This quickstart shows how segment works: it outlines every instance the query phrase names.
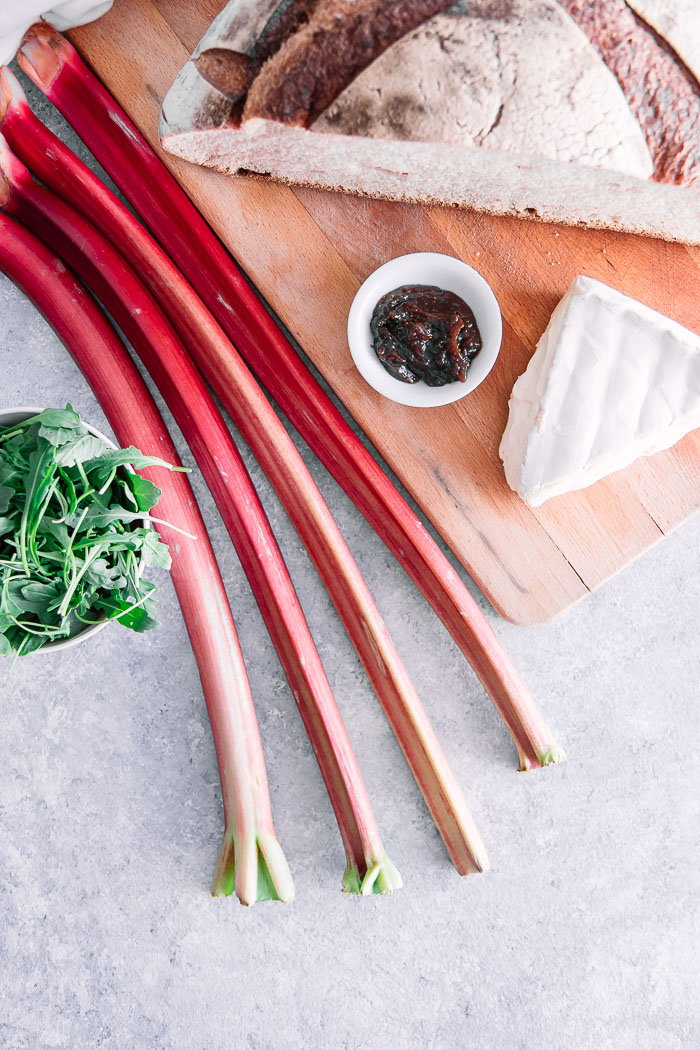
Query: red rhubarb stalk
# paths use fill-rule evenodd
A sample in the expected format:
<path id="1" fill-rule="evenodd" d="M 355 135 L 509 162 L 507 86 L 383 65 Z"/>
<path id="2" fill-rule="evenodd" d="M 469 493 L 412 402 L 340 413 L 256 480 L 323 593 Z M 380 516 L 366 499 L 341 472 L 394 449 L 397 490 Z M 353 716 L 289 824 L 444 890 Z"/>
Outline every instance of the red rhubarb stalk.
<path id="1" fill-rule="evenodd" d="M 107 187 L 32 113 L 16 79 L 9 69 L 0 70 L 0 128 L 14 151 L 40 180 L 94 223 L 118 248 L 153 293 L 271 481 L 311 557 L 339 613 L 394 730 L 454 862 L 461 875 L 486 869 L 486 854 L 457 783 L 364 580 L 311 475 L 268 400 L 217 322 L 159 245 Z"/>
<path id="2" fill-rule="evenodd" d="M 64 37 L 43 23 L 31 28 L 17 57 L 21 67 L 60 110 L 118 186 L 217 319 L 234 344 L 302 436 L 393 553 L 436 612 L 476 672 L 512 736 L 518 750 L 519 768 L 524 770 L 561 761 L 564 757 L 509 657 L 464 584 L 402 497 L 323 391 L 273 318 L 268 314 L 232 258 L 150 146 Z"/>
<path id="3" fill-rule="evenodd" d="M 171 574 L 199 671 L 213 733 L 219 767 L 225 813 L 225 835 L 211 892 L 218 896 L 234 891 L 244 905 L 263 899 L 293 900 L 294 893 L 291 876 L 273 827 L 262 747 L 242 654 L 218 566 L 189 481 L 182 473 L 150 475 L 162 490 L 157 512 L 180 532 L 158 524 L 161 537 L 171 545 L 173 557 Z M 114 329 L 91 297 L 57 257 L 30 232 L 5 214 L 0 213 L 0 269 L 33 301 L 67 347 L 92 388 L 122 446 L 137 445 L 145 454 L 159 456 L 176 465 L 180 460 L 151 395 Z M 193 539 L 183 539 L 179 532 L 188 533 Z"/>
<path id="4" fill-rule="evenodd" d="M 0 135 L 0 207 L 27 225 L 71 266 L 108 309 L 138 353 L 165 400 L 188 443 L 219 508 L 247 576 L 288 679 L 319 762 L 335 810 L 348 859 L 344 888 L 363 893 L 386 893 L 400 885 L 400 878 L 384 851 L 354 753 L 277 543 L 241 458 L 207 388 L 154 299 L 112 245 L 70 206 L 34 182 L 25 166 L 12 153 Z"/>

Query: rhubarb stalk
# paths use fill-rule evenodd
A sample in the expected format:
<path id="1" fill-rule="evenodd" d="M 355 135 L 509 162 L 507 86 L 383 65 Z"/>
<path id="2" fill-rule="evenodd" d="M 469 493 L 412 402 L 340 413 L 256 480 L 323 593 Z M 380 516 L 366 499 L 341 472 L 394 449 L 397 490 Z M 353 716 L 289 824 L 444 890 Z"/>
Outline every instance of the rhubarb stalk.
<path id="1" fill-rule="evenodd" d="M 219 508 L 247 576 L 293 692 L 324 777 L 335 810 L 348 859 L 348 868 L 343 885 L 363 893 L 386 893 L 400 885 L 400 878 L 384 851 L 352 748 L 277 542 L 241 458 L 207 388 L 158 305 L 113 246 L 70 206 L 37 184 L 0 135 L 0 206 L 28 226 L 72 267 L 108 309 L 138 353 L 180 426 Z"/>
<path id="2" fill-rule="evenodd" d="M 46 186 L 82 212 L 112 241 L 150 289 L 268 476 L 311 557 L 361 659 L 458 870 L 462 875 L 486 869 L 486 854 L 456 780 L 362 576 L 328 508 L 301 457 L 258 384 L 217 322 L 159 245 L 102 182 L 35 117 L 10 69 L 0 70 L 0 128 L 14 151 Z"/>
<path id="3" fill-rule="evenodd" d="M 519 768 L 524 770 L 564 760 L 564 751 L 559 748 L 513 664 L 464 584 L 417 518 L 306 367 L 283 332 L 261 304 L 237 265 L 148 143 L 65 38 L 42 22 L 29 31 L 17 58 L 21 67 L 65 116 L 186 277 L 303 438 L 347 493 L 413 580 L 472 665 L 511 734 L 518 750 Z"/>
<path id="4" fill-rule="evenodd" d="M 221 780 L 225 820 L 225 835 L 211 891 L 215 896 L 235 892 L 244 905 L 263 899 L 293 900 L 293 881 L 273 827 L 262 747 L 247 676 L 233 620 L 216 560 L 187 476 L 177 473 L 153 478 L 162 489 L 157 512 L 175 528 L 159 524 L 157 530 L 174 551 L 171 574 L 199 671 L 214 739 Z M 56 256 L 20 224 L 0 212 L 0 269 L 32 300 L 67 347 L 94 392 L 121 446 L 137 445 L 146 455 L 157 455 L 176 465 L 180 460 L 151 395 L 121 341 L 93 299 Z"/>

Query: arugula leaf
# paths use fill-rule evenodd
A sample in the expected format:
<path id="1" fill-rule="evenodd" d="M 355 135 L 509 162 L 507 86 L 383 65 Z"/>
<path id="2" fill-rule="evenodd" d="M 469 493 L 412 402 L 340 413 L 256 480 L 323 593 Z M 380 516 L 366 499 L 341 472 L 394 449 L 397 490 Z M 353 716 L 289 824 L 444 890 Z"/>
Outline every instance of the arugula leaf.
<path id="1" fill-rule="evenodd" d="M 147 566 L 153 566 L 168 570 L 171 568 L 172 561 L 170 553 L 169 546 L 161 541 L 158 534 L 155 530 L 144 530 L 143 544 L 141 550 L 141 559 L 143 564 Z"/>
<path id="2" fill-rule="evenodd" d="M 90 566 L 86 571 L 84 575 L 85 581 L 97 587 L 101 587 L 107 590 L 116 589 L 120 589 L 126 586 L 126 579 L 121 564 L 110 565 L 106 558 L 99 558 L 92 562 Z"/>
<path id="3" fill-rule="evenodd" d="M 102 533 L 98 538 L 90 534 L 74 542 L 71 549 L 74 554 L 79 554 L 86 549 L 91 548 L 98 544 L 102 552 L 109 552 L 114 555 L 123 552 L 139 552 L 143 544 L 143 539 L 139 533 L 146 530 L 137 530 L 135 531 L 111 532 Z"/>
<path id="4" fill-rule="evenodd" d="M 134 606 L 134 603 L 112 595 L 109 599 L 100 600 L 96 602 L 94 607 L 101 609 L 112 619 L 116 619 L 125 626 L 139 633 L 159 627 L 159 623 L 143 605 Z"/>
<path id="5" fill-rule="evenodd" d="M 24 443 L 30 446 L 35 445 L 39 437 L 46 439 L 50 444 L 59 445 L 70 439 L 72 431 L 84 429 L 84 425 L 81 421 L 79 416 L 69 404 L 65 410 L 57 409 L 47 409 L 38 414 L 12 426 L 5 427 L 0 435 L 0 442 L 11 441 L 16 441 L 16 435 L 23 436 Z"/>
<path id="6" fill-rule="evenodd" d="M 27 612 L 40 616 L 50 612 L 50 606 L 56 603 L 60 596 L 61 591 L 57 582 L 48 584 L 20 579 L 16 579 L 9 583 L 7 589 L 6 610 L 15 617 Z"/>
<path id="7" fill-rule="evenodd" d="M 22 474 L 15 464 L 11 463 L 8 457 L 3 454 L 2 446 L 0 449 L 0 484 L 11 487 L 16 491 L 21 485 Z"/>
<path id="8" fill-rule="evenodd" d="M 100 472 L 103 484 L 112 469 L 116 466 L 124 466 L 129 465 L 136 470 L 153 466 L 160 466 L 172 470 L 188 472 L 187 468 L 180 466 L 174 466 L 157 457 L 144 455 L 133 446 L 123 449 L 108 450 L 98 457 L 82 464 L 88 476 L 96 469 Z"/>
<path id="9" fill-rule="evenodd" d="M 136 502 L 136 505 L 140 511 L 149 511 L 156 505 L 161 494 L 161 490 L 148 479 L 142 477 L 138 474 L 134 473 L 130 473 L 126 483 L 130 488 Z"/>
<path id="10" fill-rule="evenodd" d="M 0 514 L 4 514 L 10 507 L 11 500 L 15 498 L 16 493 L 14 488 L 0 484 Z"/>
<path id="11" fill-rule="evenodd" d="M 5 466 L 22 474 L 26 471 L 29 453 L 36 448 L 37 441 L 36 436 L 30 431 L 26 434 L 20 433 L 14 438 L 7 441 L 2 447 L 3 455 L 3 459 Z"/>
<path id="12" fill-rule="evenodd" d="M 77 435 L 73 434 L 67 443 L 57 450 L 56 457 L 57 464 L 62 466 L 71 467 L 78 463 L 92 460 L 104 452 L 105 446 L 103 441 L 88 432 Z"/>
<path id="13" fill-rule="evenodd" d="M 24 483 L 26 497 L 20 524 L 19 538 L 20 552 L 25 572 L 29 576 L 29 541 L 34 521 L 39 511 L 40 505 L 53 478 L 55 453 L 53 447 L 45 445 L 32 453 L 29 459 L 29 470 L 25 478 Z"/>
<path id="14" fill-rule="evenodd" d="M 66 548 L 69 546 L 69 537 L 70 535 L 68 526 L 63 522 L 52 520 L 45 515 L 40 523 L 38 532 L 41 535 L 49 537 L 57 543 L 59 547 Z M 2 520 L 0 518 L 0 530 Z"/>
<path id="15" fill-rule="evenodd" d="M 57 582 L 48 583 L 30 582 L 19 586 L 20 591 L 25 608 L 29 611 L 41 612 L 48 608 L 51 603 L 56 601 L 60 595 L 60 589 Z"/>
<path id="16" fill-rule="evenodd" d="M 54 429 L 77 430 L 85 427 L 78 414 L 69 403 L 65 409 L 45 409 L 37 415 L 25 421 L 21 426 L 37 425 L 41 428 Z"/>
<path id="17" fill-rule="evenodd" d="M 24 656 L 40 648 L 46 643 L 47 639 L 46 635 L 31 633 L 18 629 L 19 643 L 15 651 L 17 654 Z"/>
<path id="18" fill-rule="evenodd" d="M 19 616 L 23 610 L 21 603 L 21 595 L 17 586 L 18 580 L 10 578 L 4 585 L 0 597 L 0 618 L 11 618 L 3 620 L 9 626 L 13 618 Z"/>
<path id="19" fill-rule="evenodd" d="M 71 409 L 64 410 L 46 410 L 34 421 L 38 427 L 38 436 L 56 447 L 63 446 L 76 440 L 76 435 L 82 433 L 85 429 L 78 414 Z"/>
<path id="20" fill-rule="evenodd" d="M 143 522 L 144 512 L 129 510 L 117 505 L 106 507 L 97 502 L 89 510 L 83 521 L 83 529 L 105 529 L 111 524 L 116 522 L 131 523 L 136 521 Z"/>
<path id="21" fill-rule="evenodd" d="M 119 502 L 120 498 L 132 508 L 138 509 L 138 505 L 130 483 L 124 478 L 118 476 L 115 480 L 115 501 Z M 128 477 L 139 476 L 128 473 Z"/>

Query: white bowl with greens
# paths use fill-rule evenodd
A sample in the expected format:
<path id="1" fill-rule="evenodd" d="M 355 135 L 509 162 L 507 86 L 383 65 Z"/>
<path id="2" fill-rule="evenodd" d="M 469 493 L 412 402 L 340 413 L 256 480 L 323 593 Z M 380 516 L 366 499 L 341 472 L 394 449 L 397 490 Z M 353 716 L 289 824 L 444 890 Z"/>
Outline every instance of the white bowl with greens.
<path id="1" fill-rule="evenodd" d="M 123 450 L 95 428 L 83 422 L 69 404 L 64 410 L 23 407 L 0 410 L 0 655 L 14 657 L 37 651 L 63 649 L 93 636 L 114 619 L 139 633 L 158 625 L 153 616 L 154 585 L 141 579 L 145 565 L 170 568 L 169 550 L 150 526 L 150 513 L 161 491 L 150 481 L 135 473 L 138 468 L 157 465 L 173 468 L 156 457 L 146 457 L 133 447 Z"/>

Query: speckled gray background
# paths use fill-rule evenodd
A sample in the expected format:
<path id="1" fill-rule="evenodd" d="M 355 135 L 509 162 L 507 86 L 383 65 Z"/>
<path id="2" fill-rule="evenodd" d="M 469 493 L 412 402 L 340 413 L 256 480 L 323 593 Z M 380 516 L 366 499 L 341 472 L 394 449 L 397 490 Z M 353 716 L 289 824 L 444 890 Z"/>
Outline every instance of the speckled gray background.
<path id="1" fill-rule="evenodd" d="M 516 776 L 514 748 L 487 698 L 444 629 L 367 525 L 321 468 L 310 464 L 397 640 L 468 798 L 491 855 L 491 873 L 461 881 L 452 868 L 373 694 L 300 544 L 250 456 L 246 456 L 282 546 L 359 757 L 387 848 L 404 875 L 405 888 L 391 898 L 355 899 L 340 894 L 344 855 L 324 788 L 294 704 L 225 531 L 197 475 L 193 476 L 228 588 L 248 665 L 264 741 L 277 831 L 295 876 L 297 899 L 290 907 L 266 903 L 249 910 L 207 894 L 223 826 L 216 762 L 196 670 L 169 580 L 161 578 L 161 630 L 143 638 L 113 626 L 88 645 L 59 655 L 29 657 L 0 679 L 0 1049 L 5 1050 L 239 1050 L 387 1050 L 397 1048 L 686 1050 L 700 1045 L 698 617 L 700 609 L 700 521 L 697 517 L 591 597 L 549 625 L 527 630 L 510 627 L 481 602 L 569 754 L 566 766 Z M 76 366 L 27 301 L 0 277 L 0 405 L 72 403 L 98 427 L 105 421 Z M 50 123 L 74 144 L 62 124 L 43 106 Z"/>

